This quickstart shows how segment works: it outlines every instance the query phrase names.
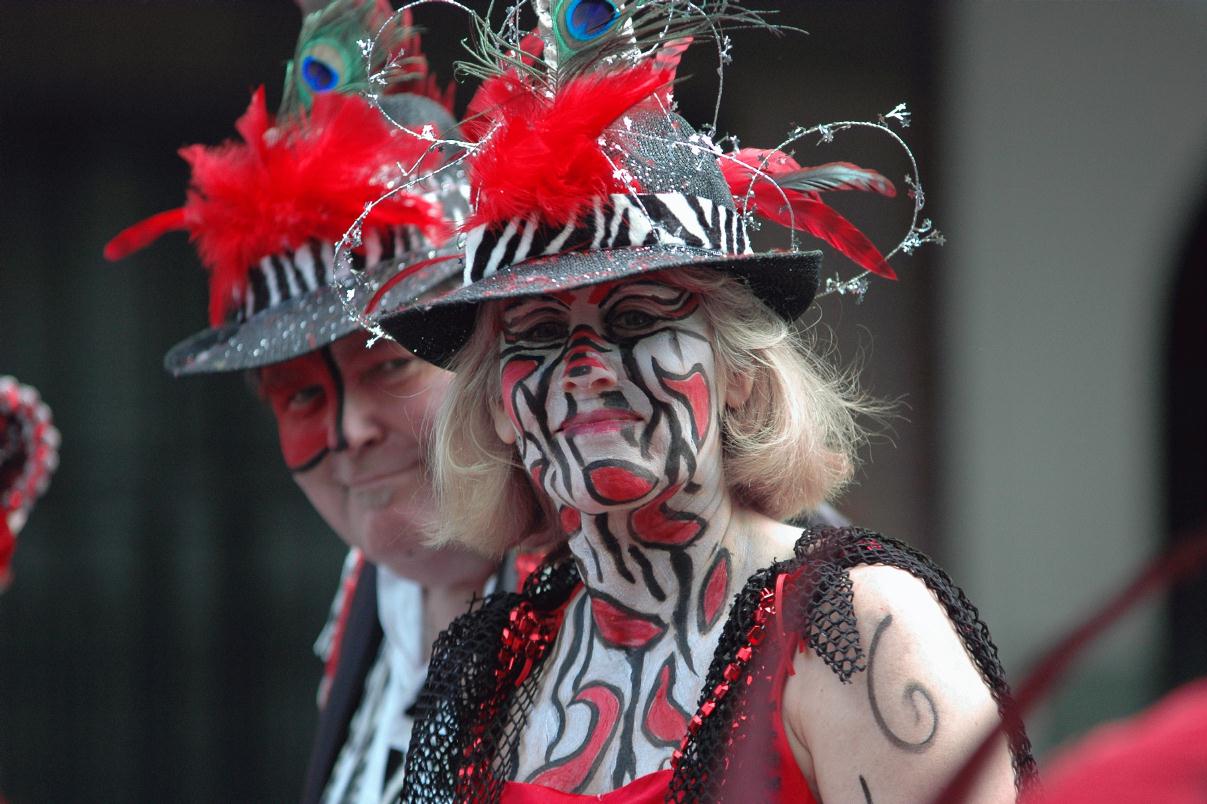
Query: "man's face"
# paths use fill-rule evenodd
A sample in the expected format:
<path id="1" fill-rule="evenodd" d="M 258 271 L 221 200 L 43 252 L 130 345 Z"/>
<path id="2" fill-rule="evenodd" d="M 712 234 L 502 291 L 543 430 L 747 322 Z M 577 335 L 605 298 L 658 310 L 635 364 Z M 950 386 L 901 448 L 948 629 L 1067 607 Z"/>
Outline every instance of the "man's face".
<path id="1" fill-rule="evenodd" d="M 651 279 L 635 279 L 514 301 L 503 307 L 500 349 L 502 404 L 495 421 L 501 437 L 514 440 L 534 485 L 555 502 L 589 514 L 633 507 L 698 479 L 698 470 L 719 471 L 719 455 L 716 451 L 717 392 L 711 328 L 694 293 Z"/>
<path id="2" fill-rule="evenodd" d="M 363 550 L 368 559 L 388 566 L 398 574 L 427 581 L 421 576 L 439 556 L 421 543 L 422 531 L 435 517 L 434 502 L 426 467 L 426 443 L 435 416 L 452 375 L 418 359 L 392 341 L 382 340 L 366 350 L 363 334 L 354 334 L 312 353 L 261 370 L 261 389 L 276 416 L 282 453 L 297 482 L 316 509 L 344 541 Z"/>

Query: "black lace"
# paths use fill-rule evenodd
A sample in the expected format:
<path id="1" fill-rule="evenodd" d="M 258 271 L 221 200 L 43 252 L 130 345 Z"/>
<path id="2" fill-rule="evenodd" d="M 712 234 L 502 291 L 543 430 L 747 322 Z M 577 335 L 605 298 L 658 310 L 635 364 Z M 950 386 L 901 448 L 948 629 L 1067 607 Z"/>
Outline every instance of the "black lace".
<path id="1" fill-rule="evenodd" d="M 401 798 L 406 802 L 497 802 L 516 765 L 520 735 L 531 709 L 543 662 L 538 660 L 521 684 L 501 674 L 500 641 L 514 609 L 526 604 L 537 612 L 552 612 L 562 607 L 580 583 L 576 564 L 565 549 L 550 557 L 530 578 L 521 593 L 494 594 L 457 620 L 436 640 L 428 680 L 417 704 L 419 712 L 407 758 L 407 777 Z M 856 628 L 849 570 L 864 564 L 895 566 L 921 579 L 938 598 L 990 690 L 1004 718 L 1011 709 L 1011 694 L 989 631 L 961 590 L 929 558 L 903 543 L 859 528 L 809 527 L 797 543 L 794 557 L 753 574 L 735 599 L 703 686 L 701 704 L 723 680 L 725 670 L 745 646 L 764 590 L 775 589 L 781 576 L 787 573 L 793 582 L 782 586 L 784 599 L 775 601 L 784 630 L 799 637 L 845 682 L 866 668 L 866 657 Z M 765 716 L 747 717 L 769 701 L 778 700 L 769 682 L 779 650 L 794 649 L 796 642 L 770 639 L 756 650 L 748 670 L 752 683 L 734 684 L 685 744 L 670 785 L 667 801 L 702 802 L 751 799 L 750 779 L 775 786 L 779 769 L 765 766 L 778 754 L 770 750 Z M 1022 722 L 1015 719 L 1007 727 L 1017 785 L 1022 786 L 1035 774 L 1035 764 Z"/>

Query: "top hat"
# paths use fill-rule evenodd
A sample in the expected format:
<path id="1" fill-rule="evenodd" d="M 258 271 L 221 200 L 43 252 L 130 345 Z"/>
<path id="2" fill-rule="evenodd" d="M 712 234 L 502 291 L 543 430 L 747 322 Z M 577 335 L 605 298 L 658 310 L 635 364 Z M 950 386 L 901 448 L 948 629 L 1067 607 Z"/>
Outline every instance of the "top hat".
<path id="1" fill-rule="evenodd" d="M 548 293 L 671 268 L 712 268 L 733 275 L 782 318 L 793 321 L 809 306 L 818 288 L 820 251 L 754 252 L 748 234 L 748 221 L 756 214 L 821 238 L 868 269 L 891 277 L 891 270 L 869 240 L 817 197 L 822 190 L 857 189 L 893 194 L 891 182 L 876 173 L 844 162 L 803 168 L 784 152 L 745 149 L 726 154 L 672 111 L 670 90 L 680 55 L 692 38 L 712 34 L 722 22 L 764 23 L 758 15 L 727 3 L 631 3 L 622 8 L 606 0 L 555 0 L 552 9 L 538 4 L 544 34 L 512 44 L 478 20 L 479 58 L 462 68 L 485 78 L 461 127 L 477 145 L 467 160 L 472 213 L 462 230 L 462 286 L 434 299 L 413 301 L 380 318 L 382 328 L 411 351 L 437 365 L 447 365 L 470 336 L 481 302 Z"/>
<path id="2" fill-rule="evenodd" d="M 447 157 L 432 141 L 454 132 L 449 95 L 436 90 L 407 15 L 392 16 L 388 3 L 338 0 L 306 16 L 296 53 L 287 70 L 282 105 L 275 118 L 268 113 L 262 88 L 254 93 L 250 105 L 235 126 L 242 139 L 213 147 L 192 145 L 179 152 L 193 169 L 186 204 L 129 227 L 106 245 L 105 257 L 116 260 L 149 244 L 169 230 L 187 230 L 210 274 L 210 326 L 173 347 L 165 356 L 165 368 L 176 376 L 248 369 L 288 360 L 329 344 L 359 329 L 346 304 L 363 305 L 399 268 L 426 263 L 377 299 L 380 309 L 389 310 L 401 299 L 414 299 L 444 284 L 454 272 L 448 263 L 430 259 L 453 247 L 448 238 L 467 212 L 464 182 L 454 171 L 436 172 Z M 364 64 L 357 41 L 383 31 L 378 63 Z M 358 93 L 384 72 L 386 93 L 373 103 Z M 348 262 L 359 280 L 346 288 L 337 279 Z M 359 220 L 351 250 L 345 248 L 350 228 Z"/>

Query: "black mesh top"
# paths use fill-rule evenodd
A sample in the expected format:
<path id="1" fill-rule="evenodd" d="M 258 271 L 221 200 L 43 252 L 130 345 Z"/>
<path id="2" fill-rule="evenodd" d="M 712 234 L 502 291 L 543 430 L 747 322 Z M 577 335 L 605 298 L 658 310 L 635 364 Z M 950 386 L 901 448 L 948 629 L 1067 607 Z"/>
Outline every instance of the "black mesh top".
<path id="1" fill-rule="evenodd" d="M 703 686 L 696 716 L 676 756 L 667 801 L 698 802 L 770 800 L 779 781 L 765 707 L 777 704 L 784 651 L 802 645 L 815 652 L 844 683 L 867 669 L 867 655 L 856 626 L 849 570 L 860 565 L 886 565 L 904 570 L 925 582 L 945 611 L 992 694 L 1003 717 L 1011 717 L 1011 694 L 989 631 L 961 590 L 929 558 L 903 543 L 860 528 L 812 526 L 805 529 L 791 558 L 755 573 L 736 596 Z M 560 624 L 562 610 L 581 582 L 567 548 L 552 554 L 518 593 L 495 593 L 455 621 L 436 641 L 427 684 L 419 699 L 402 800 L 408 802 L 498 802 L 504 783 L 513 778 L 521 730 L 526 722 L 545 657 Z M 1035 775 L 1035 764 L 1023 724 L 1016 719 L 1006 725 L 1018 787 Z"/>

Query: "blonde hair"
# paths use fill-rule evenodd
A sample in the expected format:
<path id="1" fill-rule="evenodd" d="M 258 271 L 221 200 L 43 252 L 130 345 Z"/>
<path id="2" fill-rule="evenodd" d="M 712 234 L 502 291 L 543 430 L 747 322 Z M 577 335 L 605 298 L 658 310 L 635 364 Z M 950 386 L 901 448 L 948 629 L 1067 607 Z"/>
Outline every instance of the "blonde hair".
<path id="1" fill-rule="evenodd" d="M 738 407 L 726 407 L 722 415 L 723 471 L 730 490 L 741 504 L 778 520 L 790 518 L 831 498 L 853 477 L 857 450 L 866 436 L 856 417 L 879 410 L 859 393 L 853 372 L 838 372 L 816 352 L 817 332 L 804 333 L 772 312 L 738 279 L 711 269 L 672 269 L 657 274 L 660 280 L 696 293 L 714 332 L 713 345 L 720 389 L 726 388 L 730 377 L 745 376 L 753 381 L 748 399 Z M 431 540 L 436 546 L 456 542 L 495 556 L 528 537 L 557 537 L 548 503 L 534 490 L 513 446 L 502 442 L 496 432 L 490 405 L 502 405 L 498 358 L 498 304 L 486 304 L 480 309 L 474 333 L 453 362 L 456 375 L 436 422 L 430 459 L 440 516 Z"/>

